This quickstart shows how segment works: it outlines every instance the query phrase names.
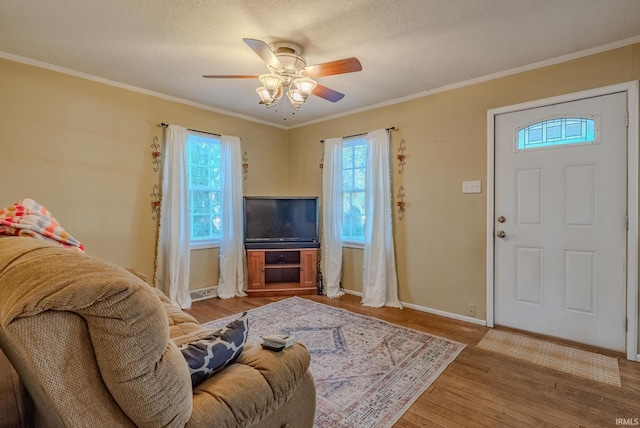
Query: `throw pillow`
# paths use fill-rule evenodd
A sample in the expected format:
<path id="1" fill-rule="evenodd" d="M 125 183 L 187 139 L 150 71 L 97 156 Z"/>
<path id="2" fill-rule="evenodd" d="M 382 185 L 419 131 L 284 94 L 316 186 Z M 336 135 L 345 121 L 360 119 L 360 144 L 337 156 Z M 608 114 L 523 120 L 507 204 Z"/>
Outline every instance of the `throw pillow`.
<path id="1" fill-rule="evenodd" d="M 242 316 L 221 329 L 193 342 L 181 346 L 180 349 L 189 367 L 191 376 L 192 386 L 194 387 L 235 360 L 242 353 L 248 334 L 248 317 L 246 311 Z"/>

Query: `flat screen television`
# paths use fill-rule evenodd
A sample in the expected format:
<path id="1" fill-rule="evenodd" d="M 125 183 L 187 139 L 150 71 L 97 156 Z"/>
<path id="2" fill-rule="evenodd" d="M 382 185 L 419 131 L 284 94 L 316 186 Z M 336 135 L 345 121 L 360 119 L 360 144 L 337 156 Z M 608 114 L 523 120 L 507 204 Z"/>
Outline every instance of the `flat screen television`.
<path id="1" fill-rule="evenodd" d="M 244 200 L 244 240 L 247 248 L 293 247 L 318 247 L 318 197 L 266 197 L 246 196 Z"/>

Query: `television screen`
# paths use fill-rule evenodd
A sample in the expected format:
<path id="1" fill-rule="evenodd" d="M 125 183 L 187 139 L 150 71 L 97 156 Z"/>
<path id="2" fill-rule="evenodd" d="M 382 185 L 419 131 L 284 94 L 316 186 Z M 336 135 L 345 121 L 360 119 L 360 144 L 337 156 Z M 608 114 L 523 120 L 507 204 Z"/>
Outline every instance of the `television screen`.
<path id="1" fill-rule="evenodd" d="M 318 197 L 244 197 L 244 227 L 246 243 L 273 242 L 318 242 Z"/>

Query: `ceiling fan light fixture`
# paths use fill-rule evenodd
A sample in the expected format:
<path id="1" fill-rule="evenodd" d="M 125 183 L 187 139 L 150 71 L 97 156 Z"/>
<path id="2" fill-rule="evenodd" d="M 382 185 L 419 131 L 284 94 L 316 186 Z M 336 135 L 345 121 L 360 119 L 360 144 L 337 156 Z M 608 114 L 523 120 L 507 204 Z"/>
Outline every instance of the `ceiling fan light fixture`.
<path id="1" fill-rule="evenodd" d="M 264 104 L 268 108 L 274 107 L 279 102 L 282 97 L 283 92 L 283 88 L 281 86 L 279 89 L 273 97 L 272 97 L 267 89 L 263 86 L 257 88 L 256 91 L 260 98 L 260 104 Z"/>
<path id="2" fill-rule="evenodd" d="M 317 85 L 317 83 L 313 79 L 302 77 L 294 79 L 292 83 L 294 88 L 297 92 L 302 98 L 302 102 L 306 101 L 307 97 L 311 94 Z"/>
<path id="3" fill-rule="evenodd" d="M 278 90 L 282 88 L 283 83 L 283 79 L 280 75 L 274 74 L 264 74 L 259 76 L 260 81 L 267 92 L 272 99 L 276 97 Z"/>
<path id="4" fill-rule="evenodd" d="M 256 92 L 259 96 L 261 100 L 261 103 L 268 105 L 273 101 L 273 99 L 269 94 L 267 89 L 263 86 L 256 88 Z"/>
<path id="5" fill-rule="evenodd" d="M 290 88 L 288 91 L 289 100 L 296 103 L 300 103 L 300 104 L 305 102 L 306 98 L 298 89 L 294 88 Z"/>
<path id="6" fill-rule="evenodd" d="M 302 96 L 296 89 L 292 89 L 290 88 L 287 92 L 287 97 L 289 101 L 290 104 L 295 111 L 298 111 L 300 107 L 304 102 L 305 101 L 302 97 Z"/>

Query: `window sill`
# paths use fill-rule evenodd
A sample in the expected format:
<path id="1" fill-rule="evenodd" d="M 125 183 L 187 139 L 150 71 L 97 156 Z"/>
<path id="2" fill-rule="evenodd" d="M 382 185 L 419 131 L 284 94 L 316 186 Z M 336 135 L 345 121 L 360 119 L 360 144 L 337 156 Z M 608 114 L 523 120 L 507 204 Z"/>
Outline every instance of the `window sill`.
<path id="1" fill-rule="evenodd" d="M 351 248 L 360 249 L 364 249 L 364 243 L 356 242 L 351 242 L 343 241 L 342 246 L 345 248 Z"/>
<path id="2" fill-rule="evenodd" d="M 190 245 L 190 249 L 193 250 L 198 250 L 214 248 L 219 248 L 221 244 L 220 241 L 203 241 L 199 242 L 191 242 Z"/>

